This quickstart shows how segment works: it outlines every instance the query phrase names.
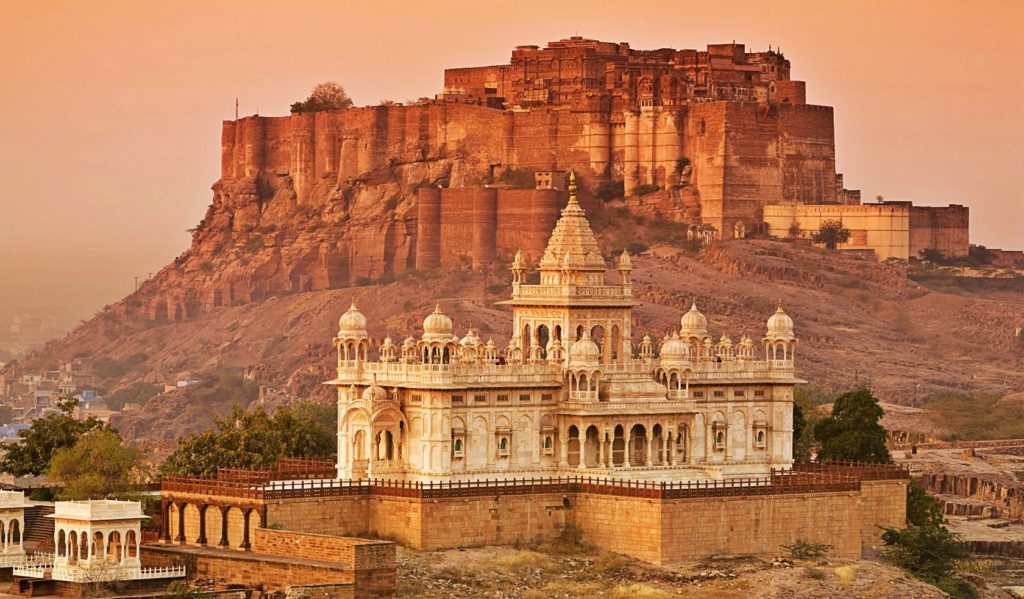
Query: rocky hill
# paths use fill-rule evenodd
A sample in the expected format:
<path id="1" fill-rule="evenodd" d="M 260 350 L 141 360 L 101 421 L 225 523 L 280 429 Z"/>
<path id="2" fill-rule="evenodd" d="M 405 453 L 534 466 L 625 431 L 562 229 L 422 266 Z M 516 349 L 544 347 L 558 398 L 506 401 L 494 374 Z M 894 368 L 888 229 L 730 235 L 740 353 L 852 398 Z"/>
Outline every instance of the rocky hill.
<path id="1" fill-rule="evenodd" d="M 636 335 L 648 333 L 656 339 L 673 327 L 694 299 L 707 316 L 711 333 L 738 339 L 742 333 L 758 339 L 779 299 L 796 322 L 800 344 L 797 353 L 798 376 L 817 384 L 838 388 L 869 383 L 884 400 L 911 405 L 936 393 L 1024 390 L 1024 347 L 1013 333 L 1021 318 L 1021 295 L 1000 291 L 992 295 L 938 292 L 908 280 L 900 269 L 862 257 L 782 242 L 753 240 L 714 243 L 695 253 L 660 240 L 650 223 L 608 208 L 592 217 L 608 254 L 627 237 L 649 242 L 652 246 L 635 259 L 634 292 L 641 304 L 634 312 Z M 319 383 L 330 378 L 335 357 L 331 342 L 337 319 L 353 298 L 368 317 L 372 336 L 402 338 L 415 332 L 437 301 L 455 321 L 457 334 L 470 325 L 502 346 L 510 331 L 510 312 L 494 303 L 508 297 L 510 276 L 504 266 L 472 273 L 458 268 L 403 272 L 390 281 L 338 289 L 284 293 L 238 305 L 224 305 L 176 323 L 137 319 L 113 306 L 28 359 L 7 367 L 11 373 L 35 371 L 80 354 L 135 364 L 129 373 L 103 382 L 111 390 L 142 380 L 159 384 L 189 374 L 195 376 L 229 367 L 245 368 L 251 377 L 286 394 L 330 400 L 330 392 Z M 225 413 L 231 406 L 212 403 L 197 406 L 185 389 L 153 399 L 144 409 L 122 417 L 118 425 L 133 438 L 166 439 L 208 425 L 214 415 Z"/>

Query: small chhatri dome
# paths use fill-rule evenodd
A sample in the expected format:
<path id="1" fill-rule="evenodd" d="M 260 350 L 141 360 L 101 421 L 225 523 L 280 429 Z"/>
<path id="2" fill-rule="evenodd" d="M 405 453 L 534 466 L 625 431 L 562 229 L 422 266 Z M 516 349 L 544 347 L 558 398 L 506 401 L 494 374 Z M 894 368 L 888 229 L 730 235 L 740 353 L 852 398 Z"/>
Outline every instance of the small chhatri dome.
<path id="1" fill-rule="evenodd" d="M 719 344 L 722 345 L 731 346 L 732 342 L 730 338 L 724 333 L 723 333 L 719 341 Z"/>
<path id="2" fill-rule="evenodd" d="M 387 392 L 381 387 L 376 384 L 376 379 L 372 384 L 363 391 L 361 398 L 371 404 L 373 403 L 387 400 Z"/>
<path id="3" fill-rule="evenodd" d="M 588 333 L 584 331 L 583 336 L 572 344 L 569 354 L 571 364 L 596 364 L 600 357 L 600 350 L 596 343 L 591 340 Z"/>
<path id="4" fill-rule="evenodd" d="M 680 335 L 683 337 L 705 337 L 707 334 L 707 319 L 698 309 L 694 301 L 688 312 L 681 317 L 680 324 Z"/>
<path id="5" fill-rule="evenodd" d="M 339 330 L 339 336 L 358 334 L 365 334 L 367 330 L 367 319 L 357 308 L 353 300 L 348 310 L 340 317 L 338 322 Z"/>
<path id="6" fill-rule="evenodd" d="M 403 349 L 410 349 L 416 347 L 416 341 L 411 335 L 404 340 L 402 345 Z"/>
<path id="7" fill-rule="evenodd" d="M 777 310 L 767 321 L 767 337 L 778 339 L 792 339 L 795 337 L 793 320 L 784 311 L 780 300 Z"/>
<path id="8" fill-rule="evenodd" d="M 459 341 L 460 345 L 464 347 L 471 346 L 475 347 L 481 344 L 481 340 L 475 330 L 471 326 L 467 332 L 465 336 Z"/>
<path id="9" fill-rule="evenodd" d="M 619 258 L 618 266 L 618 270 L 622 271 L 627 270 L 631 270 L 632 268 L 631 258 L 627 250 L 624 250 Z"/>
<path id="10" fill-rule="evenodd" d="M 453 325 L 452 320 L 442 312 L 439 304 L 437 304 L 434 312 L 426 317 L 423 323 L 424 338 L 452 337 Z"/>
<path id="11" fill-rule="evenodd" d="M 689 345 L 677 335 L 673 335 L 663 343 L 660 349 L 659 356 L 662 364 L 684 361 L 689 358 Z"/>

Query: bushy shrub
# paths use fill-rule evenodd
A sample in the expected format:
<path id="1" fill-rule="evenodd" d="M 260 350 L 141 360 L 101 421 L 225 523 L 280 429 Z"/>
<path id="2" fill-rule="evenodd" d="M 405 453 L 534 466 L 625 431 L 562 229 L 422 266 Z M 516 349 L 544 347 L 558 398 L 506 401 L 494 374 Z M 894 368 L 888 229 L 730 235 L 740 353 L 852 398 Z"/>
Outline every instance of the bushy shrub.
<path id="1" fill-rule="evenodd" d="M 624 181 L 620 180 L 612 180 L 601 183 L 597 188 L 595 193 L 595 197 L 600 200 L 606 202 L 614 199 L 623 198 L 625 194 L 624 187 Z"/>
<path id="2" fill-rule="evenodd" d="M 642 184 L 636 186 L 633 191 L 635 196 L 643 196 L 660 190 L 660 186 L 652 184 Z"/>

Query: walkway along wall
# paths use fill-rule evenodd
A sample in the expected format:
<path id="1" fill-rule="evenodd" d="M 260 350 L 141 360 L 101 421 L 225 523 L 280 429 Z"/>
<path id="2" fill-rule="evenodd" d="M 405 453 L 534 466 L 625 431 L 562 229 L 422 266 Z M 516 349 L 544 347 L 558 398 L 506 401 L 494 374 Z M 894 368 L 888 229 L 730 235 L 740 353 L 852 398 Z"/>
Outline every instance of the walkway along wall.
<path id="1" fill-rule="evenodd" d="M 262 519 L 269 527 L 342 536 L 375 535 L 419 549 L 530 542 L 555 538 L 568 523 L 580 526 L 586 541 L 605 549 L 659 564 L 715 554 L 777 554 L 780 546 L 802 540 L 832 545 L 834 555 L 858 558 L 863 548 L 878 544 L 882 526 L 904 526 L 907 471 L 894 466 L 854 467 L 804 465 L 805 471 L 776 471 L 770 479 L 699 483 L 660 483 L 582 478 L 532 479 L 462 483 L 415 483 L 391 481 L 293 481 L 261 487 L 215 480 L 166 479 L 162 491 L 165 503 L 256 502 Z M 185 531 L 197 531 L 199 526 L 190 523 L 200 509 L 185 509 Z M 245 534 L 229 529 L 228 548 L 243 546 L 230 535 Z M 178 543 L 199 544 L 195 532 Z M 176 521 L 168 517 L 165 526 L 174 528 Z M 165 531 L 164 542 L 173 542 Z"/>

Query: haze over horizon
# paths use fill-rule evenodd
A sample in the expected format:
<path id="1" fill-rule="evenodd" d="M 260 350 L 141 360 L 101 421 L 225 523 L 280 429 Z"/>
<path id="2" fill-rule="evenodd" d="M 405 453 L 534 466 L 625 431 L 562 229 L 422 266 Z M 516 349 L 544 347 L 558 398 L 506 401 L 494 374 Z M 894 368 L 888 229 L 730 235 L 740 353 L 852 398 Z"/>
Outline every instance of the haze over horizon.
<path id="1" fill-rule="evenodd" d="M 221 121 L 233 118 L 237 96 L 241 114 L 283 115 L 320 80 L 340 81 L 359 106 L 440 93 L 444 67 L 506 63 L 516 44 L 540 44 L 574 35 L 628 43 L 635 48 L 695 48 L 735 40 L 753 51 L 780 47 L 792 64 L 793 78 L 807 82 L 808 102 L 835 108 L 837 170 L 866 198 L 908 199 L 923 205 L 967 204 L 971 209 L 971 242 L 1010 249 L 1024 247 L 1024 207 L 1016 178 L 1024 165 L 1024 86 L 1010 42 L 1024 23 L 1024 3 L 992 0 L 976 2 L 780 2 L 769 12 L 763 3 L 648 2 L 640 12 L 620 3 L 523 1 L 512 7 L 465 2 L 372 4 L 316 2 L 212 3 L 191 0 L 173 3 L 4 2 L 0 9 L 0 73 L 6 89 L 0 100 L 0 178 L 7 185 L 0 208 L 0 327 L 15 311 L 49 311 L 70 318 L 83 318 L 132 291 L 135 276 L 156 272 L 189 246 L 188 232 L 203 216 L 219 173 Z"/>

